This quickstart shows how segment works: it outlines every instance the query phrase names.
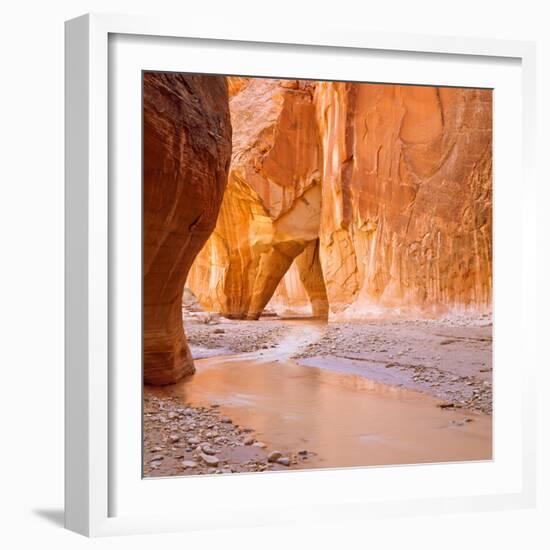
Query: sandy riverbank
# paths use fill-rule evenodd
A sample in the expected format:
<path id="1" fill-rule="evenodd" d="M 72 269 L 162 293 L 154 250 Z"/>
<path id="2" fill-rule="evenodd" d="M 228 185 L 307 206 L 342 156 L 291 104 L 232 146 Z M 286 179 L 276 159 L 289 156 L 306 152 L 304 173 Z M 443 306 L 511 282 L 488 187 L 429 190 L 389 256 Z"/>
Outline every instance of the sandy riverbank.
<path id="1" fill-rule="evenodd" d="M 357 374 L 382 383 L 399 386 L 429 394 L 442 400 L 444 404 L 488 414 L 492 413 L 492 325 L 488 317 L 433 320 L 376 320 L 351 323 L 327 323 L 311 322 L 318 330 L 318 336 L 290 356 L 303 365 Z M 291 332 L 293 324 L 305 322 L 273 318 L 260 321 L 219 321 L 214 324 L 190 323 L 187 328 L 188 339 L 195 357 L 200 358 L 216 355 L 257 351 L 259 355 L 264 355 Z"/>

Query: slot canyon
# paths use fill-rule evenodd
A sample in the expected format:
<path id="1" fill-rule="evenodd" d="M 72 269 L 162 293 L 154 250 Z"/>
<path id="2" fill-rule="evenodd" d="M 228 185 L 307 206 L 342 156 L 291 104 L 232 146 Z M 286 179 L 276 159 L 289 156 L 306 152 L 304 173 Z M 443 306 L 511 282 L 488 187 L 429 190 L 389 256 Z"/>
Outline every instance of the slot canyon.
<path id="1" fill-rule="evenodd" d="M 155 476 L 488 459 L 492 458 L 492 90 L 481 89 L 155 73 L 143 73 L 143 290 L 144 474 Z"/>

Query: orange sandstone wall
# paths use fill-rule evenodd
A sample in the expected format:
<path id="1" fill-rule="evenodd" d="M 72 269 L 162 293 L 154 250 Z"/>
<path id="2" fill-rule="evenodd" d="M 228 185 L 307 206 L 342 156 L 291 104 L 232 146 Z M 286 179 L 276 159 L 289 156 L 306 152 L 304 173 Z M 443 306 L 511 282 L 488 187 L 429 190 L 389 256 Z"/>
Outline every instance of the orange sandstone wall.
<path id="1" fill-rule="evenodd" d="M 226 80 L 227 80 L 229 97 L 231 98 L 241 92 L 253 79 L 246 77 L 227 77 Z"/>
<path id="2" fill-rule="evenodd" d="M 144 182 L 143 186 L 144 222 L 144 382 L 154 384 L 166 384 L 175 382 L 183 376 L 195 371 L 183 329 L 181 300 L 187 273 L 194 259 L 214 228 L 226 183 L 231 151 L 231 127 L 228 105 L 228 93 L 225 78 L 210 76 L 192 76 L 168 73 L 145 73 L 143 85 L 144 121 Z"/>
<path id="3" fill-rule="evenodd" d="M 320 255 L 331 311 L 357 316 L 391 308 L 411 308 L 428 312 L 440 312 L 452 307 L 489 308 L 491 303 L 492 253 L 492 96 L 490 90 L 482 90 L 370 84 L 320 83 L 316 87 L 315 102 L 323 149 L 322 188 L 322 210 L 320 232 Z"/>
<path id="4" fill-rule="evenodd" d="M 278 284 L 296 257 L 302 253 L 308 244 L 318 238 L 321 209 L 321 184 L 320 180 L 321 148 L 313 98 L 314 86 L 300 81 L 253 79 L 243 82 L 229 79 L 234 84 L 230 107 L 233 130 L 233 151 L 228 184 L 215 230 L 196 260 L 189 277 L 188 286 L 206 309 L 218 311 L 230 318 L 258 318 L 272 296 Z"/>
<path id="5" fill-rule="evenodd" d="M 232 77 L 228 79 L 231 94 L 230 107 L 233 130 L 233 151 L 228 185 L 215 229 L 191 269 L 188 285 L 205 308 L 236 318 L 257 318 L 270 299 L 275 309 L 302 312 L 309 302 L 316 315 L 360 317 L 387 312 L 443 313 L 452 309 L 489 310 L 492 304 L 492 92 L 488 90 L 262 79 Z"/>

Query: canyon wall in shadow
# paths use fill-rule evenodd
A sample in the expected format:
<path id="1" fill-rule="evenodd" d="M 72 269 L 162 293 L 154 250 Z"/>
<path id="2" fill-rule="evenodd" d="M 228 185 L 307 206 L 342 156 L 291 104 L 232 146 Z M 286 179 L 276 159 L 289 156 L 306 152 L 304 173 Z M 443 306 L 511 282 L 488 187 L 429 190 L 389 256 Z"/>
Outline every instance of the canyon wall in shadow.
<path id="1" fill-rule="evenodd" d="M 143 246 L 143 338 L 144 382 L 154 384 L 166 384 L 175 382 L 183 376 L 194 371 L 192 358 L 188 348 L 183 328 L 181 299 L 188 272 L 194 259 L 214 229 L 226 184 L 231 151 L 231 127 L 228 104 L 228 92 L 225 77 L 193 76 L 171 73 L 144 73 L 143 86 L 143 133 L 144 137 L 143 208 L 144 241 Z"/>

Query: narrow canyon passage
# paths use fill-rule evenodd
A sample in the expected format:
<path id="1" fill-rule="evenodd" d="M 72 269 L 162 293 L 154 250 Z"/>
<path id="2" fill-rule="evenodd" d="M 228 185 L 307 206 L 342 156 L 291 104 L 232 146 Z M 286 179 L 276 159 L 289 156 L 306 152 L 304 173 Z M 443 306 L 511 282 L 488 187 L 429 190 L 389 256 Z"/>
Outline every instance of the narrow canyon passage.
<path id="1" fill-rule="evenodd" d="M 492 90 L 484 89 L 240 77 L 159 74 L 144 78 L 144 474 L 149 476 L 186 475 L 492 459 Z"/>

